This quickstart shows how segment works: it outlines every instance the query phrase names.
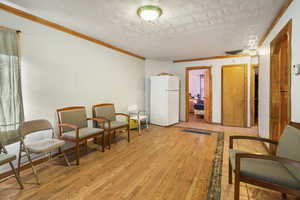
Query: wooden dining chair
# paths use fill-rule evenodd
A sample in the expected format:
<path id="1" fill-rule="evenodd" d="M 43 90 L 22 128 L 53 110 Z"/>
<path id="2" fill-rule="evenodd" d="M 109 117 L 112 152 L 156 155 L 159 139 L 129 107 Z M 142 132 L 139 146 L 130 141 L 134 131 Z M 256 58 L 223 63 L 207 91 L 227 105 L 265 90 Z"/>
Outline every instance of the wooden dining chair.
<path id="1" fill-rule="evenodd" d="M 128 138 L 128 142 L 130 142 L 130 137 L 129 116 L 128 114 L 120 113 L 116 113 L 115 110 L 114 104 L 110 104 L 106 103 L 108 104 L 101 104 L 93 105 L 92 110 L 94 119 L 95 118 L 99 118 L 107 121 L 104 123 L 94 123 L 94 127 L 99 127 L 104 129 L 109 133 L 108 136 L 109 148 L 111 148 L 111 134 L 113 133 L 115 138 L 116 132 L 117 130 L 126 129 L 127 131 Z M 122 116 L 126 118 L 126 121 L 118 121 L 116 117 L 117 116 Z"/>
<path id="2" fill-rule="evenodd" d="M 229 184 L 232 184 L 232 172 L 234 172 L 235 177 L 234 200 L 239 200 L 240 188 L 240 182 L 242 182 L 263 187 L 280 192 L 285 199 L 287 194 L 295 195 L 299 200 L 300 196 L 300 130 L 288 125 L 285 129 L 283 134 L 280 138 L 279 142 L 270 139 L 247 136 L 230 136 L 229 163 Z M 268 143 L 277 146 L 277 150 L 275 155 L 264 155 L 247 153 L 233 148 L 233 140 L 254 140 Z"/>
<path id="3" fill-rule="evenodd" d="M 76 144 L 76 164 L 79 165 L 80 161 L 80 144 L 83 143 L 87 146 L 88 139 L 102 137 L 102 150 L 104 153 L 105 149 L 104 129 L 100 128 L 96 128 L 88 127 L 87 121 L 90 120 L 97 122 L 99 124 L 105 123 L 107 121 L 102 119 L 96 118 L 87 118 L 85 106 L 75 106 L 73 107 L 68 107 L 57 109 L 58 125 L 58 133 L 60 138 L 66 141 L 72 142 Z"/>

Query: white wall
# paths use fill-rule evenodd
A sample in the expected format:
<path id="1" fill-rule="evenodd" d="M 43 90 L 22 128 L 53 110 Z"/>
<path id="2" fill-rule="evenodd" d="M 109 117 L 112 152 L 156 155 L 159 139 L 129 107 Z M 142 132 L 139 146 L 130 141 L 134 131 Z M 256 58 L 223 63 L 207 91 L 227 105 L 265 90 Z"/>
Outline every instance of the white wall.
<path id="1" fill-rule="evenodd" d="M 122 112 L 127 112 L 127 105 L 136 104 L 140 107 L 144 107 L 144 96 L 145 92 L 144 85 L 145 69 L 144 67 L 145 61 L 123 54 L 96 44 L 50 28 L 0 10 L 0 25 L 22 31 L 21 38 L 22 70 L 23 95 L 25 114 L 25 119 L 29 120 L 43 118 L 54 122 L 55 110 L 65 106 L 83 105 L 87 107 L 88 116 L 91 116 L 91 105 L 100 103 L 109 102 L 115 103 L 116 110 Z M 9 147 L 9 152 L 16 153 L 18 147 L 13 146 Z"/>
<path id="2" fill-rule="evenodd" d="M 189 94 L 190 92 L 192 96 L 197 96 L 197 94 L 200 94 L 200 90 L 204 91 L 204 86 L 205 82 L 203 78 L 201 81 L 202 82 L 200 85 L 200 75 L 204 75 L 206 70 L 191 70 L 189 73 Z M 201 84 L 201 89 L 200 87 Z"/>
<path id="3" fill-rule="evenodd" d="M 204 60 L 200 61 L 186 62 L 174 63 L 170 69 L 170 73 L 173 73 L 179 76 L 182 81 L 181 88 L 180 120 L 185 120 L 185 80 L 185 68 L 195 66 L 212 66 L 212 89 L 213 87 L 212 94 L 212 122 L 217 123 L 221 123 L 221 69 L 223 65 L 240 64 L 248 64 L 248 67 L 250 67 L 250 61 L 253 64 L 257 64 L 257 60 L 252 58 L 252 62 L 250 57 L 238 57 L 236 58 L 228 58 L 222 59 Z M 250 105 L 250 100 L 248 100 L 248 108 Z M 250 93 L 250 88 L 248 88 L 248 93 Z M 249 114 L 248 117 L 249 119 Z"/>
<path id="4" fill-rule="evenodd" d="M 293 1 L 285 13 L 270 33 L 266 39 L 260 51 L 260 70 L 259 79 L 260 83 L 259 92 L 259 133 L 261 137 L 269 137 L 269 108 L 270 104 L 269 100 L 270 96 L 269 94 L 270 82 L 270 43 L 288 22 L 292 18 L 292 65 L 300 63 L 300 11 L 300 1 Z M 291 76 L 291 121 L 300 123 L 300 77 L 293 74 Z"/>
<path id="5" fill-rule="evenodd" d="M 173 63 L 172 61 L 162 61 L 156 60 L 146 59 L 145 64 L 145 110 L 149 112 L 150 112 L 150 77 L 153 76 L 157 75 L 163 72 L 164 72 L 168 73 Z"/>

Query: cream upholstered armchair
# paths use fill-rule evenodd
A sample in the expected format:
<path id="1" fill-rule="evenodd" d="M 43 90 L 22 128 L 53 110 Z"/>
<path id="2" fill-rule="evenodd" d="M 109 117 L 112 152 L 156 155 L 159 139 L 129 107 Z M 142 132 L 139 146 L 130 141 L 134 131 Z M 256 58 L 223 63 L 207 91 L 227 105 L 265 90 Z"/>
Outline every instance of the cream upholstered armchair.
<path id="1" fill-rule="evenodd" d="M 59 138 L 60 138 L 66 141 L 72 142 L 76 144 L 76 164 L 79 165 L 80 155 L 80 143 L 84 143 L 87 149 L 87 143 L 88 139 L 102 137 L 102 149 L 103 153 L 105 150 L 104 129 L 100 128 L 96 128 L 88 127 L 87 121 L 90 120 L 95 121 L 100 124 L 105 122 L 105 120 L 96 118 L 87 118 L 85 106 L 76 106 L 74 107 L 70 107 L 62 108 L 57 110 L 58 122 L 58 126 Z"/>
<path id="2" fill-rule="evenodd" d="M 229 184 L 232 184 L 232 170 L 235 174 L 235 187 L 234 200 L 239 200 L 240 182 L 256 185 L 281 192 L 284 198 L 288 194 L 294 195 L 300 198 L 300 130 L 297 129 L 291 126 L 287 126 L 285 129 L 283 134 L 280 138 L 279 142 L 272 140 L 263 138 L 246 136 L 230 136 L 229 163 Z M 266 142 L 272 145 L 276 145 L 277 147 L 276 155 L 263 155 L 246 153 L 233 148 L 233 141 L 238 139 L 257 140 L 257 141 Z"/>
<path id="3" fill-rule="evenodd" d="M 122 129 L 126 129 L 127 131 L 128 138 L 128 142 L 130 142 L 130 136 L 129 119 L 129 115 L 122 113 L 116 113 L 115 110 L 114 104 L 96 104 L 98 105 L 93 105 L 92 109 L 93 111 L 93 117 L 95 118 L 99 118 L 107 121 L 104 123 L 99 123 L 95 122 L 93 127 L 99 127 L 104 129 L 109 133 L 108 137 L 109 145 L 109 149 L 111 146 L 111 133 L 113 133 L 115 138 L 116 131 Z M 126 118 L 126 120 L 124 121 L 118 121 L 116 117 L 117 116 L 122 116 Z"/>

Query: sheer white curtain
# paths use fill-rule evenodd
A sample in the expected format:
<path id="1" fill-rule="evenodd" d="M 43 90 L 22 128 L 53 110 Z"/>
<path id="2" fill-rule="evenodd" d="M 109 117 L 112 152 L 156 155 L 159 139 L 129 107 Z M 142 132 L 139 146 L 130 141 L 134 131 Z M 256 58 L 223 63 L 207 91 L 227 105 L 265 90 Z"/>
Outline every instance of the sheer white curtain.
<path id="1" fill-rule="evenodd" d="M 18 135 L 18 129 L 20 124 L 24 118 L 22 98 L 21 85 L 20 59 L 18 49 L 18 39 L 17 32 L 13 30 L 7 29 L 0 29 L 0 142 L 3 144 L 8 144 L 14 142 L 14 141 Z"/>

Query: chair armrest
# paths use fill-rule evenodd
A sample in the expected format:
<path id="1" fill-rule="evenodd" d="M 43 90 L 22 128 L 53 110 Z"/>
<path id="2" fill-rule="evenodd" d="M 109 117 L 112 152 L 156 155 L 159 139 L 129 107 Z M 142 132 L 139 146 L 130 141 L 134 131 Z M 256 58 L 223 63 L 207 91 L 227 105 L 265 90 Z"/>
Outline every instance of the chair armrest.
<path id="1" fill-rule="evenodd" d="M 240 160 L 243 158 L 257 159 L 268 160 L 275 161 L 279 162 L 283 164 L 288 164 L 298 168 L 300 168 L 300 161 L 293 160 L 281 157 L 274 156 L 270 155 L 257 154 L 243 153 L 237 153 L 236 156 L 236 170 L 237 168 L 239 172 L 240 170 Z"/>
<path id="2" fill-rule="evenodd" d="M 130 118 L 128 114 L 120 113 L 115 113 L 116 117 L 118 115 L 122 116 L 127 117 L 128 122 L 129 122 L 129 118 Z"/>
<path id="3" fill-rule="evenodd" d="M 87 120 L 93 120 L 94 121 L 94 127 L 97 127 L 97 124 L 95 122 L 98 122 L 104 126 L 100 128 L 104 128 L 105 121 L 106 122 L 108 122 L 109 128 L 110 130 L 111 124 L 110 120 L 104 117 L 102 117 L 96 116 L 98 117 L 87 118 Z"/>
<path id="4" fill-rule="evenodd" d="M 233 147 L 233 140 L 241 139 L 248 140 L 253 140 L 257 141 L 266 142 L 271 144 L 278 145 L 278 141 L 273 140 L 265 138 L 256 137 L 252 136 L 230 136 L 230 141 L 229 148 L 232 149 Z"/>
<path id="5" fill-rule="evenodd" d="M 79 127 L 75 125 L 67 123 L 61 123 L 63 124 L 58 124 L 59 128 L 59 132 L 59 133 L 61 137 L 61 130 L 60 132 L 61 129 L 60 128 L 65 127 L 67 127 L 75 130 L 76 132 L 76 137 L 78 140 L 79 136 Z"/>

